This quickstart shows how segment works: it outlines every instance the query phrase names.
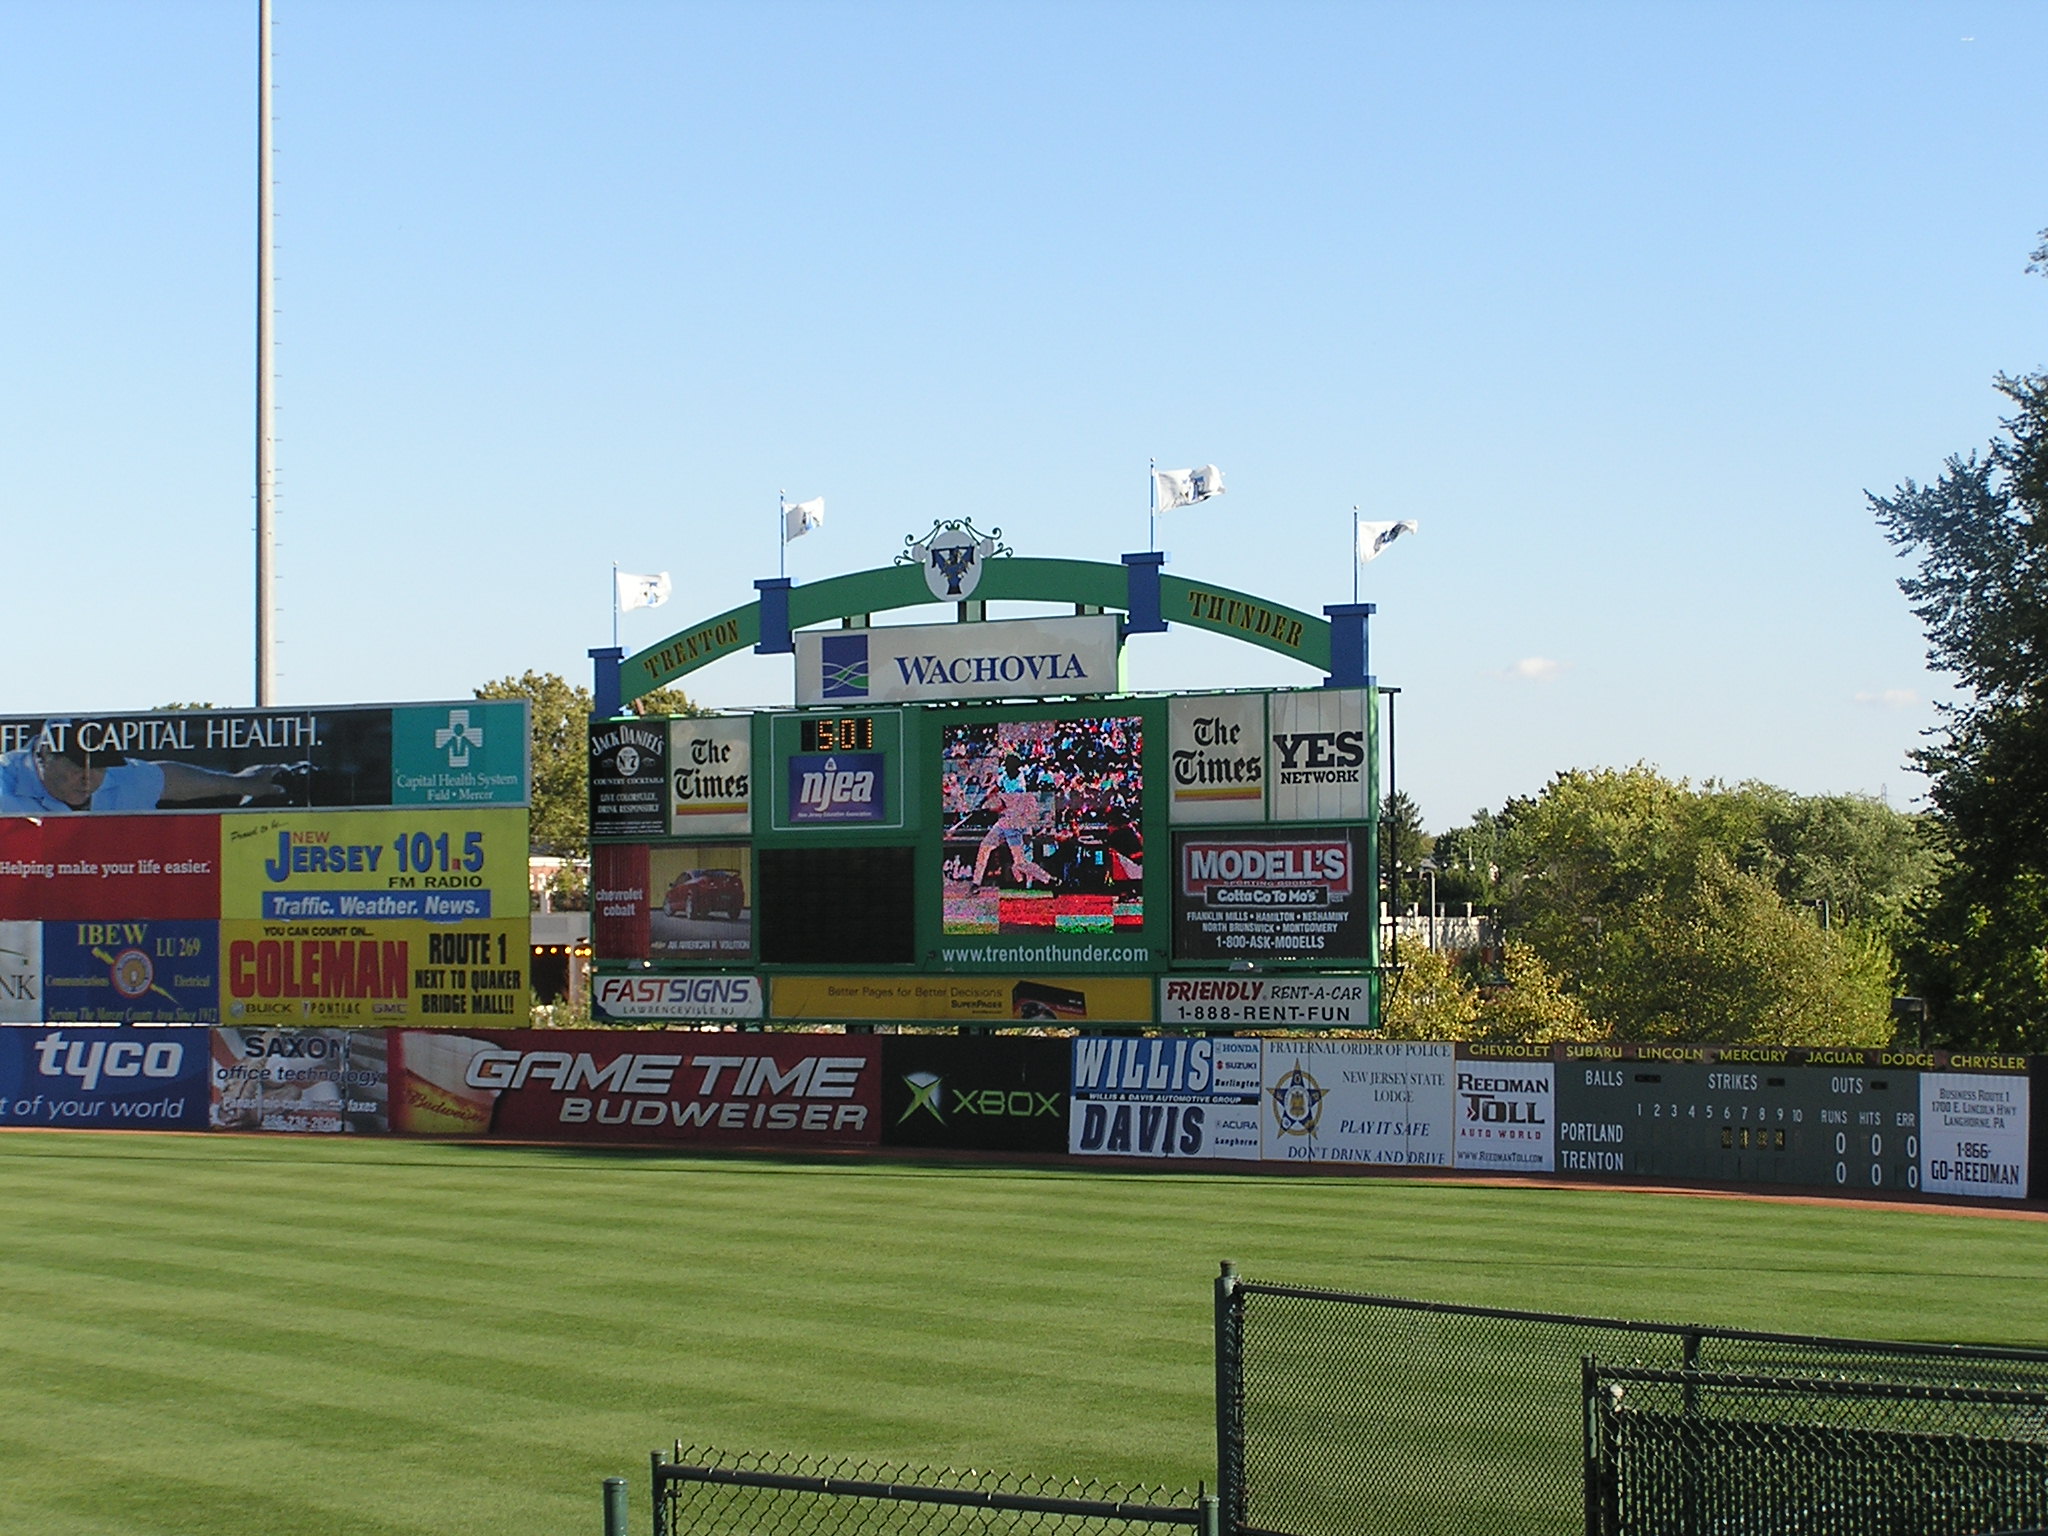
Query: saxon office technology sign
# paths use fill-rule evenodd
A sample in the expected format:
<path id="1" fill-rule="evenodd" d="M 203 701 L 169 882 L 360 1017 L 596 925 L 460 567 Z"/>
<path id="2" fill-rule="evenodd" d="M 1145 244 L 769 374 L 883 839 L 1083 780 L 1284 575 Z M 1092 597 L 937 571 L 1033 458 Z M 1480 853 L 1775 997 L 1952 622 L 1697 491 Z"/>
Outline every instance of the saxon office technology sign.
<path id="1" fill-rule="evenodd" d="M 1113 614 L 1077 617 L 798 632 L 795 636 L 797 702 L 801 705 L 933 701 L 1109 693 L 1118 687 L 1118 620 Z"/>

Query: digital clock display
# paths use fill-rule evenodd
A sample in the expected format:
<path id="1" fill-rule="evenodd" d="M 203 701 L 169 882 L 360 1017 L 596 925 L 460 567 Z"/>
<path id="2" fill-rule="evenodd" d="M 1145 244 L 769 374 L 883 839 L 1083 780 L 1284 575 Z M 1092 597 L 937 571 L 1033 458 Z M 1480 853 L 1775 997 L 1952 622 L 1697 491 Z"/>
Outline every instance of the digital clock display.
<path id="1" fill-rule="evenodd" d="M 806 718 L 801 721 L 800 750 L 807 753 L 871 752 L 874 748 L 874 717 L 870 715 L 849 717 L 827 718 Z"/>

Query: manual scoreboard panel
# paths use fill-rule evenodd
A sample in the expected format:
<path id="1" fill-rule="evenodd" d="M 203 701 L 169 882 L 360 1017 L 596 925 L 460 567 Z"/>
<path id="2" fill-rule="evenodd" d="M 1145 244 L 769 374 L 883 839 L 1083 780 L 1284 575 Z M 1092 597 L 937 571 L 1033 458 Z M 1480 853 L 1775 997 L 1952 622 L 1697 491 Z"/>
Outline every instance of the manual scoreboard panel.
<path id="1" fill-rule="evenodd" d="M 1864 1191 L 1912 1191 L 1920 1186 L 1919 1072 L 1870 1066 L 1632 1059 L 1559 1063 L 1557 1087 L 1557 1170 L 1564 1173 L 1616 1174 L 1669 1180 L 1808 1185 Z"/>

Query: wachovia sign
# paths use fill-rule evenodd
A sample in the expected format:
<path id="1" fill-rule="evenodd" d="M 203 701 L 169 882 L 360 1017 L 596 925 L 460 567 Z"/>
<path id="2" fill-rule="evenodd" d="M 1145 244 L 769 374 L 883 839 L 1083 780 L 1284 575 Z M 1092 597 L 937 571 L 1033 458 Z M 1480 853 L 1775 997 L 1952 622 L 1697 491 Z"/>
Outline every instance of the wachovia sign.
<path id="1" fill-rule="evenodd" d="M 1113 614 L 1076 617 L 797 632 L 795 636 L 797 704 L 814 705 L 1043 697 L 1114 692 L 1118 685 L 1118 620 Z"/>

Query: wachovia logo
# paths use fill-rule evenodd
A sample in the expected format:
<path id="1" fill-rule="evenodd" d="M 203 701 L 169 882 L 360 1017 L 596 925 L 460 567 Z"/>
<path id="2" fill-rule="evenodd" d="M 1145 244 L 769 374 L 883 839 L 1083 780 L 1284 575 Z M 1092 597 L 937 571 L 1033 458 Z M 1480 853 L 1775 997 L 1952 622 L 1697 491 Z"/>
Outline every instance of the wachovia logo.
<path id="1" fill-rule="evenodd" d="M 822 697 L 826 699 L 845 698 L 867 698 L 869 691 L 869 660 L 868 637 L 864 632 L 842 635 L 828 635 L 822 638 L 820 645 Z"/>

